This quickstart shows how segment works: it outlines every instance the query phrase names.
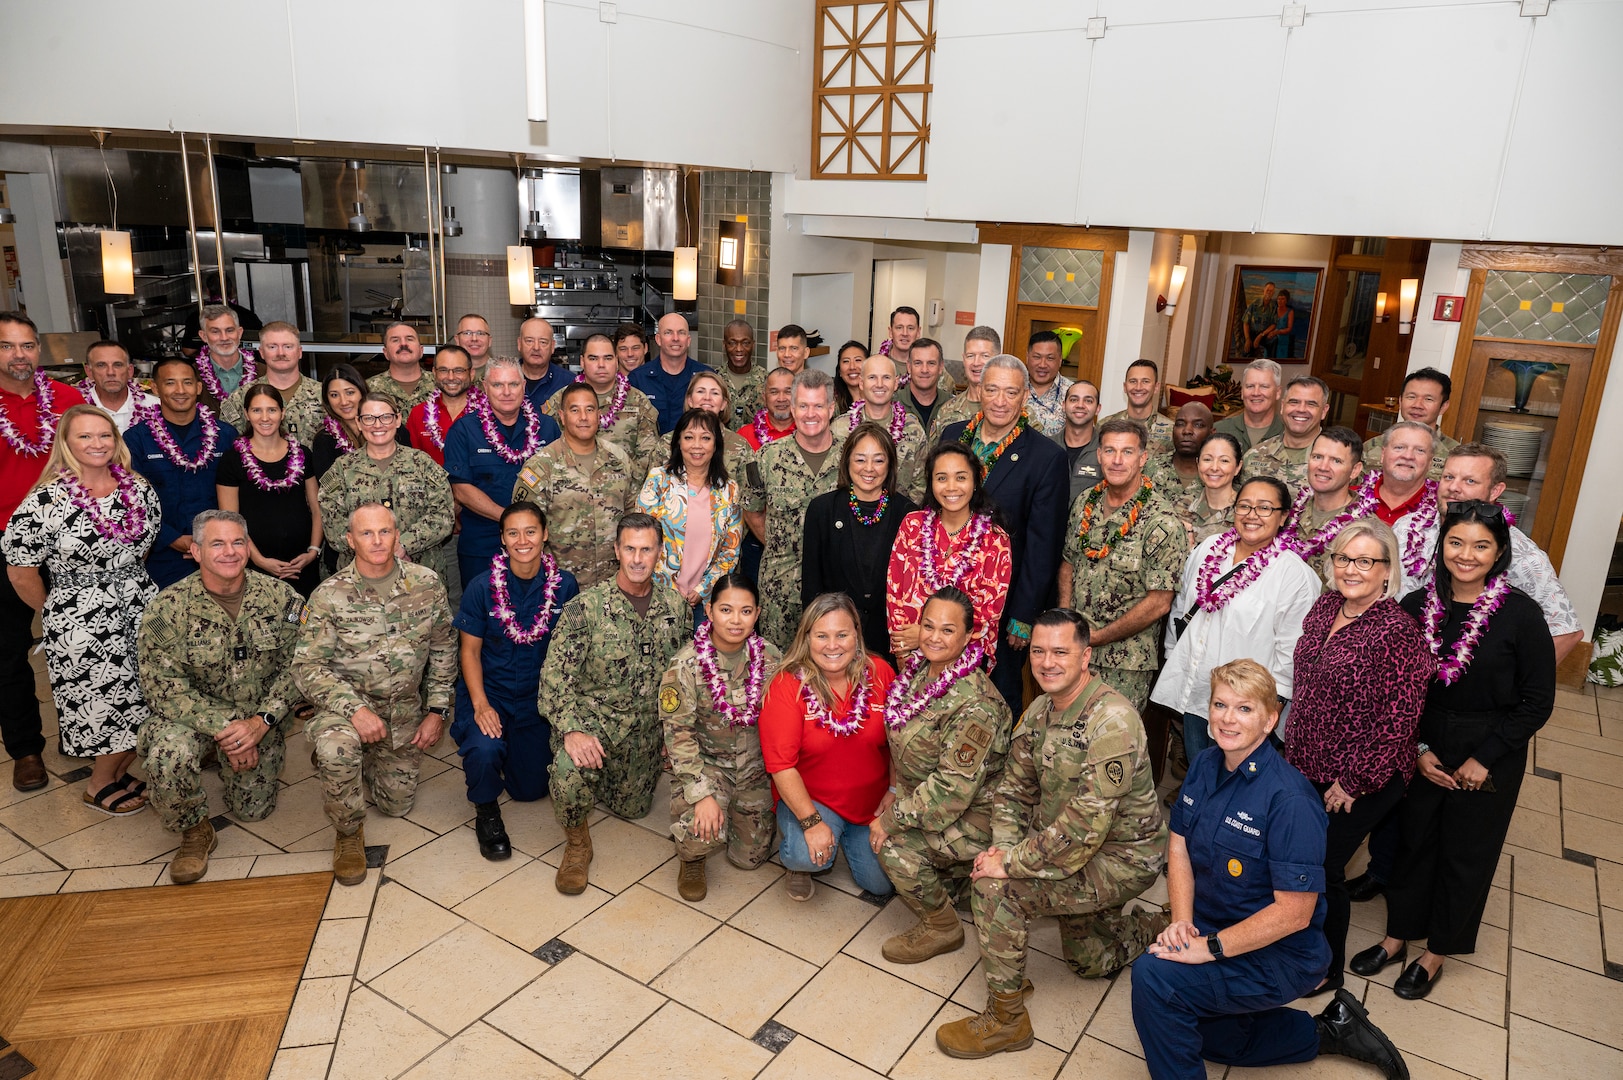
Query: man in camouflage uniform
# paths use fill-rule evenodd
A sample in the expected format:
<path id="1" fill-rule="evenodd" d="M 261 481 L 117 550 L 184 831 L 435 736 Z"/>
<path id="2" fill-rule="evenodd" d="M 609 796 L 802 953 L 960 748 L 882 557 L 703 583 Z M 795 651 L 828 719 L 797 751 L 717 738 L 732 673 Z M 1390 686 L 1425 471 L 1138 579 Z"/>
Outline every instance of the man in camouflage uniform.
<path id="1" fill-rule="evenodd" d="M 1140 424 L 1147 433 L 1149 454 L 1154 457 L 1170 453 L 1172 449 L 1173 422 L 1159 411 L 1161 388 L 1158 365 L 1147 359 L 1137 359 L 1129 365 L 1124 384 L 1124 392 L 1128 402 L 1128 408 L 1103 418 L 1100 424 L 1113 420 L 1131 420 Z"/>
<path id="2" fill-rule="evenodd" d="M 1190 402 L 1180 407 L 1173 423 L 1171 452 L 1151 456 L 1144 472 L 1168 501 L 1175 506 L 1191 497 L 1198 497 L 1205 489 L 1198 472 L 1198 464 L 1201 442 L 1212 432 L 1213 417 L 1209 408 L 1200 402 Z"/>
<path id="3" fill-rule="evenodd" d="M 971 903 L 988 989 L 988 1003 L 980 1016 L 946 1025 L 937 1031 L 937 1044 L 949 1057 L 976 1058 L 1029 1046 L 1034 1036 L 1025 1007 L 1025 965 L 1031 920 L 1045 915 L 1059 915 L 1066 962 L 1082 977 L 1100 977 L 1126 966 L 1167 924 L 1161 911 L 1123 912 L 1123 905 L 1146 890 L 1164 868 L 1167 832 L 1157 799 L 1145 733 L 1138 714 L 1125 699 L 1089 672 L 1088 624 L 1074 611 L 1053 609 L 1036 618 L 1030 645 L 1032 673 L 1044 692 L 1025 712 L 1016 729 L 992 805 L 992 846 L 976 858 Z"/>
<path id="4" fill-rule="evenodd" d="M 1078 499 L 1072 508 L 1058 577 L 1060 602 L 1082 613 L 1092 630 L 1092 643 L 1099 650 L 1095 674 L 1140 710 L 1145 708 L 1158 666 L 1157 630 L 1172 604 L 1189 548 L 1188 533 L 1169 502 L 1141 475 L 1145 458 L 1143 429 L 1133 421 L 1116 419 L 1100 424 L 1099 462 L 1105 479 Z"/>
<path id="5" fill-rule="evenodd" d="M 665 463 L 669 453 L 669 439 L 660 435 L 657 411 L 644 392 L 626 382 L 627 376 L 620 374 L 611 338 L 604 334 L 593 334 L 583 346 L 581 375 L 574 382 L 589 385 L 595 392 L 599 421 L 608 416 L 620 391 L 624 390 L 625 400 L 612 422 L 599 429 L 599 444 L 613 444 L 624 452 L 625 457 L 636 466 L 635 485 L 639 491 L 648 470 L 654 465 Z M 562 389 L 544 403 L 542 411 L 562 424 Z"/>
<path id="6" fill-rule="evenodd" d="M 423 370 L 421 363 L 424 352 L 415 328 L 408 323 L 396 322 L 387 327 L 384 334 L 382 352 L 389 362 L 389 368 L 367 379 L 367 388 L 371 391 L 388 395 L 397 403 L 403 422 L 415 405 L 428 399 L 434 388 L 433 380 Z"/>
<path id="7" fill-rule="evenodd" d="M 294 655 L 292 673 L 296 688 L 317 710 L 306 726 L 324 792 L 326 814 L 335 826 L 334 873 L 341 884 L 358 885 L 366 878 L 363 781 L 380 813 L 402 817 L 413 807 L 423 751 L 432 748 L 443 734 L 457 667 L 457 641 L 444 585 L 430 569 L 394 558 L 399 533 L 392 510 L 370 502 L 350 512 L 347 533 L 355 561 L 319 585 L 307 605 L 306 620 Z"/>
<path id="8" fill-rule="evenodd" d="M 217 842 L 201 780 L 203 761 L 210 749 L 218 753 L 226 808 L 241 821 L 261 821 L 275 809 L 285 745 L 282 725 L 295 697 L 289 668 L 304 609 L 303 600 L 288 584 L 271 576 L 248 572 L 249 546 L 246 522 L 239 514 L 211 509 L 196 516 L 191 526 L 192 554 L 199 571 L 164 590 L 147 606 L 138 640 L 140 682 L 151 716 L 140 728 L 137 745 L 151 783 L 150 799 L 167 830 L 182 834 L 181 846 L 170 862 L 171 881 L 181 885 L 202 879 Z"/>
<path id="9" fill-rule="evenodd" d="M 765 407 L 764 389 L 766 372 L 764 366 L 755 362 L 754 353 L 756 343 L 752 327 L 746 319 L 734 318 L 726 324 L 723 331 L 723 346 L 726 363 L 718 368 L 718 374 L 726 383 L 729 390 L 731 409 L 722 419 L 724 429 L 734 430 L 753 421 L 755 414 Z"/>
<path id="10" fill-rule="evenodd" d="M 784 650 L 794 638 L 802 608 L 800 594 L 805 507 L 816 496 L 833 490 L 837 484 L 842 442 L 829 428 L 834 409 L 832 379 L 826 372 L 808 368 L 796 376 L 793 391 L 793 405 L 796 427 L 793 437 L 774 441 L 761 451 L 757 462 L 763 488 L 746 510 L 765 511 L 765 533 L 760 582 L 763 603 L 762 636 Z"/>
<path id="11" fill-rule="evenodd" d="M 924 430 L 914 414 L 894 400 L 897 386 L 896 363 L 885 355 L 875 354 L 864 360 L 862 367 L 862 398 L 852 410 L 834 418 L 831 425 L 835 437 L 843 443 L 854 426 L 852 419 L 854 413 L 858 422 L 871 421 L 879 424 L 891 432 L 896 450 L 896 476 L 895 489 L 916 503 L 921 503 L 925 487 L 923 473 L 927 447 Z M 894 420 L 898 410 L 903 421 L 900 437 L 895 436 Z"/>
<path id="12" fill-rule="evenodd" d="M 276 321 L 265 325 L 261 333 L 258 350 L 266 368 L 258 379 L 276 388 L 283 398 L 283 426 L 287 436 L 299 442 L 307 450 L 311 448 L 325 416 L 320 382 L 301 375 L 302 349 L 297 328 L 286 322 Z M 252 428 L 246 419 L 245 406 L 246 395 L 252 384 L 244 383 L 229 395 L 220 407 L 220 418 L 240 433 L 251 436 Z"/>
<path id="13" fill-rule="evenodd" d="M 1244 454 L 1240 472 L 1241 482 L 1255 475 L 1271 475 L 1283 480 L 1292 491 L 1298 490 L 1307 480 L 1308 458 L 1312 445 L 1322 429 L 1329 407 L 1329 388 L 1323 381 L 1313 376 L 1300 376 L 1290 380 L 1285 386 L 1283 407 L 1284 429 L 1281 434 L 1254 445 Z"/>
<path id="14" fill-rule="evenodd" d="M 618 570 L 613 538 L 620 519 L 635 507 L 644 467 L 633 464 L 625 451 L 599 434 L 598 396 L 587 384 L 577 383 L 566 387 L 547 404 L 558 403 L 564 437 L 543 447 L 520 467 L 511 502 L 532 501 L 546 513 L 549 547 L 563 568 L 574 574 L 582 590 L 611 579 Z"/>
<path id="15" fill-rule="evenodd" d="M 1362 481 L 1364 470 L 1361 460 L 1363 442 L 1356 432 L 1341 426 L 1331 426 L 1323 430 L 1314 441 L 1309 453 L 1306 486 L 1311 492 L 1293 520 L 1287 520 L 1282 531 L 1295 536 L 1298 554 L 1313 564 L 1328 549 L 1339 529 L 1324 529 L 1331 521 L 1349 510 L 1359 496 L 1354 490 Z M 1300 496 L 1301 492 L 1291 491 L 1292 501 Z M 1282 512 L 1288 516 L 1290 508 L 1288 504 Z M 1265 502 L 1273 502 L 1271 495 Z"/>
<path id="16" fill-rule="evenodd" d="M 1408 373 L 1403 382 L 1398 406 L 1400 419 L 1422 424 L 1434 434 L 1432 456 L 1426 479 L 1441 480 L 1446 460 L 1459 441 L 1441 432 L 1440 421 L 1450 404 L 1452 381 L 1450 375 L 1431 367 L 1427 367 Z M 1382 455 L 1387 435 L 1383 431 L 1365 443 L 1363 460 L 1367 472 L 1382 468 Z"/>
<path id="17" fill-rule="evenodd" d="M 616 577 L 585 590 L 565 606 L 555 627 L 542 675 L 541 702 L 552 723 L 551 792 L 555 814 L 568 840 L 556 877 L 557 891 L 571 895 L 584 892 L 592 850 L 587 818 L 600 798 L 612 813 L 630 820 L 648 814 L 661 765 L 662 730 L 658 713 L 658 681 L 692 629 L 691 611 L 677 592 L 652 578 L 663 544 L 659 522 L 647 514 L 630 513 L 620 518 L 614 547 L 619 567 Z"/>

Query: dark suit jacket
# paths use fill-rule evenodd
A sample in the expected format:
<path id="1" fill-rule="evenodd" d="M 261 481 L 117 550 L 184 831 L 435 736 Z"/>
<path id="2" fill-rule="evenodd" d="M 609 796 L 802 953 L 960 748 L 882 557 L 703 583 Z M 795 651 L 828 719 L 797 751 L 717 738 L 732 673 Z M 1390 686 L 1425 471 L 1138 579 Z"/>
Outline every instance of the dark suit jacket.
<path id="1" fill-rule="evenodd" d="M 1070 507 L 1067 453 L 1058 444 L 1030 426 L 1010 444 L 986 478 L 984 489 L 999 509 L 1011 540 L 1011 581 L 1003 618 L 1005 628 L 1010 620 L 1028 624 L 1055 603 L 1057 574 L 1061 561 Z M 940 442 L 958 441 L 968 424 L 959 421 L 944 428 Z"/>
<path id="2" fill-rule="evenodd" d="M 886 577 L 892 548 L 904 517 L 918 508 L 902 494 L 893 492 L 884 516 L 873 526 L 861 526 L 850 512 L 847 488 L 821 494 L 808 503 L 803 530 L 802 599 L 803 606 L 822 593 L 843 592 L 851 597 L 861 615 L 864 644 L 869 652 L 889 657 L 889 633 L 886 614 Z"/>

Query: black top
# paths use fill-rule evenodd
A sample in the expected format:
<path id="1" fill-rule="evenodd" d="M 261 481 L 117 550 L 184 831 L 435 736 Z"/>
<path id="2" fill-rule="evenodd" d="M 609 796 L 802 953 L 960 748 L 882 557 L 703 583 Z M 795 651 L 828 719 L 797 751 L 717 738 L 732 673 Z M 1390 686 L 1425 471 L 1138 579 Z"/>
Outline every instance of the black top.
<path id="1" fill-rule="evenodd" d="M 1524 751 L 1531 737 L 1549 720 L 1555 700 L 1556 668 L 1553 641 L 1541 609 L 1525 593 L 1512 589 L 1491 619 L 1467 669 L 1452 686 L 1432 680 L 1417 737 L 1437 750 L 1444 766 L 1453 770 L 1471 756 L 1490 770 L 1501 757 Z M 1452 603 L 1442 630 L 1443 658 L 1451 657 L 1470 610 L 1470 604 Z M 1450 725 L 1472 717 L 1486 721 L 1482 730 L 1471 735 L 1471 745 L 1450 748 Z M 1402 599 L 1401 606 L 1423 625 L 1423 611 L 1428 589 L 1419 589 Z"/>
<path id="2" fill-rule="evenodd" d="M 308 474 L 320 480 L 337 461 L 344 456 L 335 439 L 323 426 L 314 439 L 311 450 L 307 456 L 308 462 L 307 466 Z M 396 428 L 395 440 L 400 446 L 413 447 L 406 424 L 402 423 Z"/>
<path id="3" fill-rule="evenodd" d="M 266 491 L 259 488 L 248 475 L 238 451 L 233 447 L 226 451 L 219 463 L 216 478 L 217 486 L 237 488 L 239 511 L 247 521 L 251 540 L 262 556 L 288 562 L 304 553 L 311 543 L 312 517 L 303 482 L 286 489 Z M 319 564 L 312 560 L 299 579 L 288 582 L 307 599 L 319 581 Z M 279 462 L 259 462 L 265 476 L 272 481 L 282 480 L 287 474 L 287 460 L 285 456 Z M 306 477 L 310 476 L 310 455 L 306 454 Z"/>
<path id="4" fill-rule="evenodd" d="M 808 505 L 803 526 L 802 604 L 807 604 L 818 595 L 829 592 L 844 592 L 852 598 L 861 617 L 864 644 L 869 652 L 888 657 L 889 634 L 885 607 L 886 581 L 890 554 L 904 517 L 919 508 L 899 492 L 893 492 L 883 517 L 872 526 L 860 524 L 850 510 L 848 489 L 842 488 L 815 497 Z M 858 503 L 865 514 L 872 514 L 878 503 Z"/>

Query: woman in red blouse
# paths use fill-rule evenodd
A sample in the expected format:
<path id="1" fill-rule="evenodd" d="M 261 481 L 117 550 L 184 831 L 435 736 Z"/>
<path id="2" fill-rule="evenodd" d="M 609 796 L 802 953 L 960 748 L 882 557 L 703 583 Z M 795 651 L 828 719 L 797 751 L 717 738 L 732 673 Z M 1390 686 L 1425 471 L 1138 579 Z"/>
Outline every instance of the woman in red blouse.
<path id="1" fill-rule="evenodd" d="M 969 595 L 974 606 L 976 637 L 984 647 L 989 671 L 996 652 L 996 636 L 1011 577 L 1011 542 L 996 516 L 994 504 L 983 488 L 983 468 L 966 446 L 955 441 L 934 446 L 926 460 L 927 487 L 924 508 L 904 518 L 893 547 L 887 576 L 886 603 L 892 651 L 900 663 L 919 646 L 919 621 L 925 601 L 942 587 L 954 587 Z"/>
<path id="2" fill-rule="evenodd" d="M 1350 904 L 1344 869 L 1367 835 L 1402 799 L 1416 763 L 1416 732 L 1435 664 L 1418 625 L 1394 598 L 1402 583 L 1401 549 L 1391 529 L 1374 517 L 1351 522 L 1338 534 L 1325 558 L 1332 587 L 1309 609 L 1294 651 L 1293 693 L 1286 737 L 1286 758 L 1321 792 L 1329 818 L 1325 860 L 1327 912 L 1323 929 L 1333 955 L 1325 980 L 1316 994 L 1342 987 Z"/>
<path id="3" fill-rule="evenodd" d="M 854 881 L 869 893 L 887 896 L 893 888 L 870 847 L 868 827 L 889 787 L 890 757 L 882 709 L 894 672 L 884 661 L 865 652 L 855 606 L 843 592 L 820 595 L 806 606 L 794 639 L 763 701 L 759 724 L 763 761 L 773 780 L 782 865 L 787 869 L 786 886 L 791 899 L 805 902 L 814 892 L 810 874 L 831 868 L 836 848 L 843 850 Z"/>

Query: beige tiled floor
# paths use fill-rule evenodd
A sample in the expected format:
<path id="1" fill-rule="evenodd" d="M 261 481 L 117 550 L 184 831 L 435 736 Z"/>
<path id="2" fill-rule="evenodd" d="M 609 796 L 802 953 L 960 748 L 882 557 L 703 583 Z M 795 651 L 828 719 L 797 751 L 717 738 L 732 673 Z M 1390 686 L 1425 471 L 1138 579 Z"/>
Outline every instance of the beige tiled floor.
<path id="1" fill-rule="evenodd" d="M 1130 972 L 1112 980 L 1077 980 L 1064 965 L 1052 920 L 1034 928 L 1029 973 L 1038 991 L 1029 1003 L 1038 1042 L 1026 1052 L 975 1064 L 944 1059 L 934 1048 L 933 1029 L 978 1009 L 985 999 L 971 932 L 965 950 L 912 968 L 887 964 L 879 945 L 910 921 L 899 902 L 880 907 L 863 899 L 841 862 L 806 905 L 787 900 L 776 864 L 747 873 L 713 860 L 707 900 L 691 905 L 677 898 L 663 782 L 649 817 L 637 823 L 598 817 L 590 889 L 564 898 L 552 887 L 562 836 L 548 804 L 507 804 L 505 815 L 516 849 L 512 860 L 492 864 L 478 856 L 457 758 L 446 742 L 432 756 L 417 805 L 406 819 L 368 818 L 367 843 L 388 848 L 384 866 L 356 888 L 334 885 L 271 1075 L 276 1080 L 396 1077 L 437 1080 L 494 1075 L 530 1078 L 690 1077 L 841 1080 L 872 1077 L 1109 1080 L 1147 1075 L 1130 1014 Z M 1623 691 L 1562 692 L 1551 724 L 1540 734 L 1475 954 L 1455 959 L 1426 1002 L 1402 1002 L 1388 991 L 1397 971 L 1348 982 L 1407 1055 L 1416 1080 L 1615 1080 L 1623 1075 Z M 112 821 L 79 805 L 83 782 L 60 779 L 84 763 L 54 753 L 50 787 L 27 796 L 9 788 L 10 761 L 0 760 L 0 896 L 168 884 L 167 861 L 176 843 L 150 812 Z M 209 879 L 289 873 L 330 867 L 331 838 L 302 737 L 291 740 L 279 809 L 268 821 L 224 826 Z M 1374 1074 L 1345 1060 L 1270 1070 L 1207 1069 L 1211 1079 L 1352 1080 Z M 1376 941 L 1384 926 L 1384 902 L 1355 905 L 1349 951 Z M 218 778 L 204 780 L 220 811 Z"/>

